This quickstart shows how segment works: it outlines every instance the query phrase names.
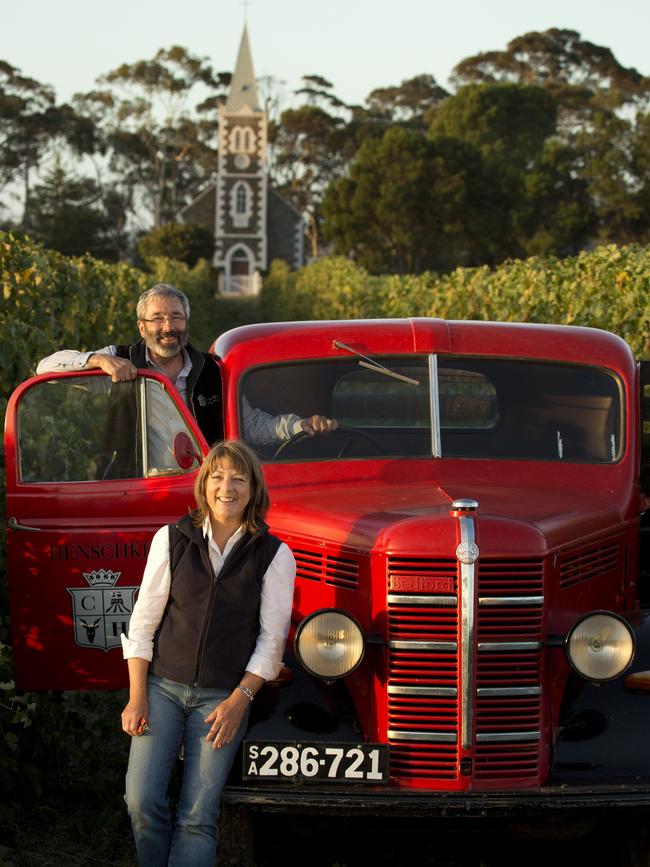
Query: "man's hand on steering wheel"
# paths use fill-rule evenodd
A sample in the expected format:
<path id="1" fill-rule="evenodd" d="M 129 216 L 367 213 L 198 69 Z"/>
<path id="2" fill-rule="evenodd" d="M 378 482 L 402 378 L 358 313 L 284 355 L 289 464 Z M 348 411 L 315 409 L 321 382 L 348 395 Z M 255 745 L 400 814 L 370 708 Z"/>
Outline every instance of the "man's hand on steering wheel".
<path id="1" fill-rule="evenodd" d="M 328 418 L 317 414 L 301 420 L 302 431 L 308 435 L 313 436 L 319 434 L 327 434 L 337 429 L 338 425 L 336 419 Z"/>

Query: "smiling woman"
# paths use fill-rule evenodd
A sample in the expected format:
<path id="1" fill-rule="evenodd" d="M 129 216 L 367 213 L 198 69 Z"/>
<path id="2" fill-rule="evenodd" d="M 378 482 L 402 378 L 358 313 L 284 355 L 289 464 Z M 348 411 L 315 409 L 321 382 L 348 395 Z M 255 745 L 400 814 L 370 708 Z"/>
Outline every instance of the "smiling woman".
<path id="1" fill-rule="evenodd" d="M 269 533 L 264 520 L 269 500 L 259 462 L 247 445 L 233 441 L 216 444 L 206 457 L 195 482 L 196 511 L 155 533 L 140 591 L 123 644 L 129 668 L 130 699 L 122 714 L 122 729 L 132 737 L 125 795 L 141 864 L 153 867 L 168 865 L 172 850 L 175 864 L 214 865 L 220 794 L 246 729 L 252 701 L 264 682 L 278 675 L 289 626 L 296 564 L 290 549 Z M 179 743 L 184 751 L 183 781 L 174 819 L 168 809 L 167 790 Z"/>

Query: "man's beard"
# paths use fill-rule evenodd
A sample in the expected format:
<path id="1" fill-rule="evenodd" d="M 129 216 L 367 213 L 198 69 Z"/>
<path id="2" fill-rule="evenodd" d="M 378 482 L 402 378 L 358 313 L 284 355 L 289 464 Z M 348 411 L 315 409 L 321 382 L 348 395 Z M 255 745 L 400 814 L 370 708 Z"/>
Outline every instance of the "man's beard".
<path id="1" fill-rule="evenodd" d="M 182 331 L 152 332 L 147 330 L 144 337 L 146 345 L 150 352 L 164 358 L 171 358 L 179 354 L 186 345 L 188 339 L 186 330 Z M 175 341 L 173 344 L 161 343 L 160 338 L 174 337 Z"/>

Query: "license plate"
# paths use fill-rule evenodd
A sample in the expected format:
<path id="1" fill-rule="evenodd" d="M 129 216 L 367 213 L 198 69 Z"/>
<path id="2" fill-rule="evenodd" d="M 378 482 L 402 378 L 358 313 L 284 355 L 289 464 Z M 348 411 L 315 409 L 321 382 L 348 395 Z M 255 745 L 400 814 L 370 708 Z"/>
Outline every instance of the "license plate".
<path id="1" fill-rule="evenodd" d="M 383 744 L 315 742 L 308 743 L 271 741 L 267 742 L 245 741 L 243 753 L 243 777 L 247 780 L 278 780 L 297 779 L 303 781 L 363 783 L 383 784 L 388 782 L 388 746 Z"/>

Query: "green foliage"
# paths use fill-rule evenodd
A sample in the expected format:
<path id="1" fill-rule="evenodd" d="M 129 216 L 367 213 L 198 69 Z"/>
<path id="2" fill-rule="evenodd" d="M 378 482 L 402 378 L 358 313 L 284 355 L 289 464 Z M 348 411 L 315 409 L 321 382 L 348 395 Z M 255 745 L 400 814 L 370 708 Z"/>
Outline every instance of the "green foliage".
<path id="1" fill-rule="evenodd" d="M 260 305 L 264 319 L 268 321 L 296 321 L 318 319 L 370 318 L 381 315 L 381 301 L 376 297 L 374 282 L 364 269 L 344 257 L 318 260 L 297 272 L 290 272 L 285 262 L 274 261 L 262 289 Z"/>
<path id="2" fill-rule="evenodd" d="M 476 191 L 481 187 L 476 149 L 460 141 L 439 140 L 429 142 L 422 132 L 393 126 L 380 138 L 366 138 L 347 176 L 329 186 L 323 202 L 326 236 L 334 242 L 336 252 L 353 255 L 359 263 L 374 273 L 390 272 L 411 273 L 428 269 L 446 270 L 462 260 L 479 213 Z"/>
<path id="3" fill-rule="evenodd" d="M 111 342 L 127 342 L 134 331 L 133 321 L 137 297 L 147 286 L 147 276 L 124 264 L 112 265 L 94 260 L 89 255 L 73 260 L 25 239 L 18 239 L 10 234 L 0 234 L 0 285 L 2 292 L 0 320 L 4 338 L 0 346 L 0 392 L 7 394 L 22 380 L 29 376 L 39 358 L 51 351 L 66 346 L 82 349 L 99 347 Z"/>
<path id="4" fill-rule="evenodd" d="M 381 87 L 374 90 L 367 96 L 366 103 L 372 116 L 391 124 L 402 124 L 417 127 L 424 131 L 429 127 L 432 111 L 450 95 L 435 81 L 433 75 L 421 74 L 404 81 L 398 86 Z"/>
<path id="5" fill-rule="evenodd" d="M 204 226 L 193 224 L 167 223 L 141 236 L 138 242 L 138 251 L 145 263 L 156 257 L 164 257 L 182 262 L 191 267 L 195 265 L 200 258 L 210 260 L 214 251 L 214 237 L 212 232 Z"/>
<path id="6" fill-rule="evenodd" d="M 373 276 L 348 260 L 337 258 L 323 259 L 293 274 L 279 263 L 274 265 L 262 291 L 262 311 L 265 317 L 277 320 L 432 316 L 441 318 L 540 322 L 581 325 L 602 328 L 618 334 L 628 342 L 637 356 L 650 356 L 650 248 L 631 245 L 620 248 L 610 244 L 566 259 L 533 257 L 523 260 L 511 260 L 494 269 L 486 267 L 460 268 L 442 277 L 436 274 Z"/>
<path id="7" fill-rule="evenodd" d="M 466 142 L 477 148 L 488 166 L 502 173 L 509 171 L 519 172 L 540 152 L 547 137 L 554 132 L 556 119 L 556 102 L 548 92 L 538 87 L 507 84 L 485 85 L 464 86 L 458 93 L 443 102 L 436 112 L 429 132 L 432 138 L 450 138 Z"/>
<path id="8" fill-rule="evenodd" d="M 44 176 L 43 181 L 32 189 L 28 221 L 30 234 L 45 246 L 67 255 L 82 255 L 87 253 L 97 258 L 113 261 L 117 260 L 121 251 L 126 245 L 123 229 L 126 218 L 124 204 L 117 193 L 111 190 L 103 191 L 98 183 L 92 178 L 80 176 L 65 170 L 57 157 L 53 166 Z"/>

